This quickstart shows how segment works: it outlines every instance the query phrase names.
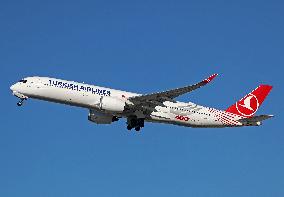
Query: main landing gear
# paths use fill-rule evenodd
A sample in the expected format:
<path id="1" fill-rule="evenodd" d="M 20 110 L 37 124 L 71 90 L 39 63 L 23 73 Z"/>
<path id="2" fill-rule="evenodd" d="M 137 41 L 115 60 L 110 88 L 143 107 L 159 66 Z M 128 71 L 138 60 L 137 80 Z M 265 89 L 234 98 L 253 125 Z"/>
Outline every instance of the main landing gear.
<path id="1" fill-rule="evenodd" d="M 127 129 L 130 130 L 133 128 L 135 128 L 136 131 L 140 131 L 140 129 L 144 127 L 144 119 L 142 118 L 130 118 L 132 119 L 128 119 L 127 122 L 128 126 L 127 124 Z"/>

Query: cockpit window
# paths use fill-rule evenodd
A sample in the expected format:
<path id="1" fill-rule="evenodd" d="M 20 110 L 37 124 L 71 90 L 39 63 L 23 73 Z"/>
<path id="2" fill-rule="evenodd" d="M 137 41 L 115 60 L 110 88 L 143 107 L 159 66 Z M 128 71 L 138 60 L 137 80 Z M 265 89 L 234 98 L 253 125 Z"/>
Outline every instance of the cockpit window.
<path id="1" fill-rule="evenodd" d="M 26 83 L 28 81 L 23 79 L 18 82 Z"/>

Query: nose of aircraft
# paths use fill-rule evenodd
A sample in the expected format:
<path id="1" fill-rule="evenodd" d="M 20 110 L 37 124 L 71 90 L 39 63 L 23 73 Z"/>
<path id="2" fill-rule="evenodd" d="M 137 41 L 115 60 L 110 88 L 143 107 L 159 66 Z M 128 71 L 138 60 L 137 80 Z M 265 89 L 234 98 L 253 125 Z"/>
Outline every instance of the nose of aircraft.
<path id="1" fill-rule="evenodd" d="M 10 90 L 13 91 L 15 91 L 15 85 L 14 83 L 11 87 L 10 85 Z"/>

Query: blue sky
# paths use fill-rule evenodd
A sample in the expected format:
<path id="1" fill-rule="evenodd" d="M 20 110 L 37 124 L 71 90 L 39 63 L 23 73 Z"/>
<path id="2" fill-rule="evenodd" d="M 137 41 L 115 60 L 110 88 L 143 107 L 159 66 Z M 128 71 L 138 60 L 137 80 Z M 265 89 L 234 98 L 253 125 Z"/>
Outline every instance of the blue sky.
<path id="1" fill-rule="evenodd" d="M 0 127 L 0 196 L 10 197 L 19 196 L 39 197 L 107 196 L 190 196 L 277 197 L 284 196 L 284 167 L 283 102 L 283 82 L 284 26 L 283 1 L 166 1 L 82 1 L 78 2 L 66 1 L 0 1 L 1 47 L 0 46 L 1 101 L 2 119 Z M 271 84 L 275 87 L 257 114 L 275 114 L 275 118 L 267 121 L 260 127 L 221 129 L 195 129 L 159 124 L 147 124 L 141 133 L 127 132 L 124 120 L 105 126 L 93 124 L 87 121 L 87 110 L 40 101 L 30 100 L 21 108 L 16 106 L 17 99 L 12 96 L 8 86 L 25 76 L 49 76 L 142 93 L 149 93 L 192 84 L 213 73 L 221 74 L 211 84 L 192 93 L 182 96 L 179 100 L 196 102 L 200 104 L 221 109 L 225 109 L 261 83 Z"/>

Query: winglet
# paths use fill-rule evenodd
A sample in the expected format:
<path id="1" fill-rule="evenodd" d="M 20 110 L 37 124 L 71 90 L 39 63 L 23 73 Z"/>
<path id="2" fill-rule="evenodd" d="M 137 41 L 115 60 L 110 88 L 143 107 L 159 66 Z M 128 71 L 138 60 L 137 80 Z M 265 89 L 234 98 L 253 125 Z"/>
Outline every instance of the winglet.
<path id="1" fill-rule="evenodd" d="M 206 79 L 201 82 L 203 82 L 208 83 L 214 79 L 218 74 L 214 74 L 210 76 Z"/>

